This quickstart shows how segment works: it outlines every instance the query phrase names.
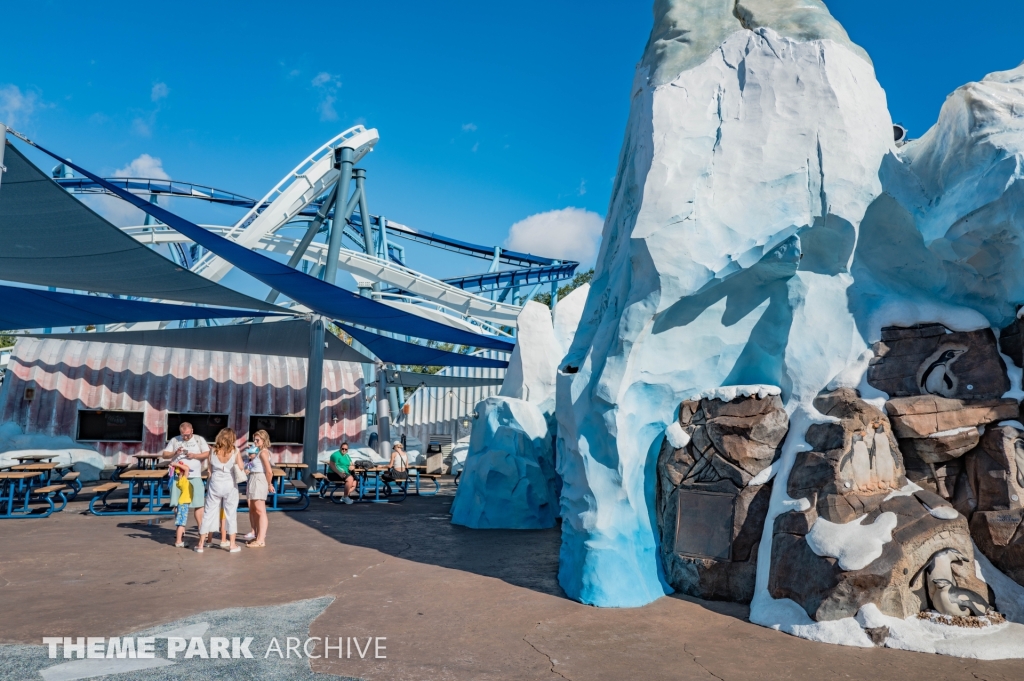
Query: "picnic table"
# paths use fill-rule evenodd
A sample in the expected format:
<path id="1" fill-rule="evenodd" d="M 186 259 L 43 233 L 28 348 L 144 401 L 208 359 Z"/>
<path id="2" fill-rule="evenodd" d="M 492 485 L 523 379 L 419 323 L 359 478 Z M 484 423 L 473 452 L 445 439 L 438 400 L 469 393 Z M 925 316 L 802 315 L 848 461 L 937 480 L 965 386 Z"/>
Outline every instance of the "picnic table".
<path id="1" fill-rule="evenodd" d="M 427 465 L 412 465 L 408 466 L 410 477 L 414 478 L 415 486 L 415 491 L 410 493 L 414 493 L 419 496 L 431 496 L 435 495 L 439 492 L 440 486 L 436 475 L 426 475 Z M 421 490 L 420 484 L 422 476 L 430 479 L 434 484 L 434 489 L 431 491 Z"/>
<path id="2" fill-rule="evenodd" d="M 45 486 L 50 484 L 53 471 L 61 464 L 50 462 L 46 463 L 40 463 L 20 464 L 11 467 L 11 470 L 17 472 L 35 472 L 40 478 L 40 480 L 29 483 L 32 486 Z"/>
<path id="3" fill-rule="evenodd" d="M 269 482 L 269 493 L 266 502 L 266 511 L 300 511 L 308 508 L 310 501 L 308 494 L 308 486 L 298 478 L 289 478 L 286 470 L 275 466 L 271 472 L 272 478 Z M 244 504 L 248 507 L 248 499 Z"/>
<path id="4" fill-rule="evenodd" d="M 273 465 L 274 467 L 283 471 L 287 475 L 288 479 L 299 479 L 302 471 L 308 468 L 308 465 L 303 463 L 278 463 Z"/>
<path id="5" fill-rule="evenodd" d="M 0 518 L 40 518 L 49 516 L 53 512 L 63 510 L 67 503 L 67 499 L 63 492 L 64 486 L 58 485 L 32 486 L 33 479 L 44 475 L 44 471 L 28 470 L 30 471 L 6 471 L 0 472 Z M 49 507 L 42 513 L 37 513 L 29 505 L 34 501 L 45 501 Z M 61 508 L 56 508 L 52 496 L 57 493 L 61 501 Z"/>
<path id="6" fill-rule="evenodd" d="M 124 470 L 120 475 L 120 480 L 127 483 L 128 496 L 126 500 L 111 502 L 107 499 L 115 492 L 126 488 L 114 481 L 94 487 L 95 497 L 90 501 L 89 512 L 95 515 L 172 515 L 174 511 L 169 505 L 169 492 L 164 482 L 167 476 L 165 470 L 141 469 Z M 101 504 L 103 508 L 97 508 L 97 504 Z"/>
<path id="7" fill-rule="evenodd" d="M 164 457 L 160 454 L 134 454 L 133 456 L 137 461 L 137 465 L 139 469 L 148 469 L 150 470 L 158 468 L 158 462 Z"/>
<path id="8" fill-rule="evenodd" d="M 29 462 L 40 462 L 49 461 L 55 458 L 58 458 L 59 454 L 35 454 L 31 455 L 16 456 L 12 457 L 20 463 Z"/>

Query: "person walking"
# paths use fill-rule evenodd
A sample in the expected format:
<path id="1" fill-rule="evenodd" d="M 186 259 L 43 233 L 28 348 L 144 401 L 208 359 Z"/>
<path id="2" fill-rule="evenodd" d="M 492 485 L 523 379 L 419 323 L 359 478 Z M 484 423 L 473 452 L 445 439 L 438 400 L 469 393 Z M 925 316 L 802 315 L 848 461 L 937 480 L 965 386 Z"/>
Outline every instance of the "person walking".
<path id="1" fill-rule="evenodd" d="M 252 445 L 247 451 L 248 457 L 244 467 L 248 474 L 247 481 L 247 494 L 250 525 L 254 529 L 243 537 L 249 548 L 264 548 L 269 522 L 266 506 L 266 500 L 269 494 L 269 483 L 268 476 L 272 470 L 269 456 L 271 443 L 269 435 L 264 429 L 254 432 Z"/>
<path id="2" fill-rule="evenodd" d="M 232 428 L 225 428 L 218 433 L 212 451 L 212 455 L 208 455 L 210 470 L 203 519 L 200 529 L 199 543 L 194 550 L 199 553 L 203 552 L 205 541 L 208 535 L 218 529 L 220 522 L 220 511 L 224 510 L 224 519 L 229 540 L 228 550 L 232 553 L 240 552 L 241 548 L 235 544 L 237 529 L 237 509 L 239 497 L 236 476 L 243 478 L 244 474 L 236 444 L 236 437 Z"/>
<path id="3" fill-rule="evenodd" d="M 202 524 L 204 517 L 205 487 L 202 477 L 203 459 L 209 456 L 210 448 L 206 440 L 201 436 L 194 434 L 192 423 L 182 422 L 179 427 L 179 435 L 169 440 L 162 453 L 162 459 L 171 459 L 171 466 L 176 468 L 180 464 L 188 465 L 187 485 L 171 484 L 170 506 L 175 507 L 183 505 L 186 510 L 177 509 L 177 525 L 175 547 L 184 548 L 184 533 L 186 528 L 188 507 L 193 510 L 197 528 Z M 182 487 L 191 490 L 191 499 L 184 504 L 178 504 Z"/>

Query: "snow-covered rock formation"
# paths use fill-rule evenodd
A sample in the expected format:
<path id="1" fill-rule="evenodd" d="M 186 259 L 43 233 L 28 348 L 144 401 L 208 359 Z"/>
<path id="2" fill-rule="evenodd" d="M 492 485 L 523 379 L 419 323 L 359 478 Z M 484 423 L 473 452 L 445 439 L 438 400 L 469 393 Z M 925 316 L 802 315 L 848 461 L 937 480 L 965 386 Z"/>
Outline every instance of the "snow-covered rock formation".
<path id="1" fill-rule="evenodd" d="M 558 365 L 572 340 L 590 287 L 585 285 L 568 294 L 557 306 L 553 317 L 549 308 L 533 301 L 527 302 L 517 320 L 517 344 L 499 394 L 478 404 L 459 488 L 452 506 L 452 523 L 480 529 L 493 528 L 534 529 L 552 527 L 558 518 L 560 482 L 555 470 L 554 442 L 555 379 Z"/>
<path id="2" fill-rule="evenodd" d="M 542 529 L 554 526 L 558 515 L 559 484 L 555 470 L 553 443 L 548 421 L 536 405 L 519 399 L 493 396 L 477 404 L 468 452 L 456 496 L 451 507 L 452 523 L 478 529 Z"/>
<path id="3" fill-rule="evenodd" d="M 742 545 L 756 565 L 750 620 L 805 637 L 854 645 L 884 645 L 979 656 L 1007 656 L 1007 647 L 946 632 L 941 645 L 909 614 L 929 605 L 952 617 L 956 597 L 990 605 L 965 518 L 943 496 L 933 467 L 934 493 L 912 483 L 896 443 L 942 464 L 968 451 L 985 426 L 1004 420 L 1015 401 L 998 398 L 1004 367 L 991 333 L 1009 324 L 1024 293 L 1020 263 L 1024 224 L 1019 180 L 1024 166 L 1024 67 L 959 89 L 945 104 L 938 125 L 917 141 L 897 150 L 886 102 L 869 60 L 818 0 L 656 0 L 654 29 L 634 81 L 631 110 L 594 279 L 574 342 L 559 368 L 556 393 L 558 470 L 563 480 L 560 582 L 568 595 L 589 604 L 620 607 L 642 605 L 668 592 L 679 574 L 694 588 L 710 588 L 703 575 L 680 569 L 667 576 L 659 555 L 670 510 L 698 509 L 677 524 L 715 523 L 699 514 L 740 459 L 713 432 L 738 433 L 729 410 L 748 420 L 770 408 L 753 398 L 705 391 L 747 385 L 776 386 L 788 419 L 788 433 L 775 455 L 729 484 L 771 486 L 758 546 Z M 700 558 L 727 561 L 746 536 L 740 527 L 715 536 L 676 533 Z M 878 363 L 883 357 L 908 391 L 888 401 Z M 1024 627 L 1009 624 L 990 631 L 1019 648 Z M 689 486 L 687 502 L 658 507 L 658 494 L 676 494 L 681 480 Z M 1020 394 L 1020 373 L 1009 370 L 1011 396 Z M 717 466 L 714 477 L 687 478 L 705 466 Z M 886 343 L 909 342 L 902 360 Z M 712 443 L 690 441 L 706 431 Z"/>

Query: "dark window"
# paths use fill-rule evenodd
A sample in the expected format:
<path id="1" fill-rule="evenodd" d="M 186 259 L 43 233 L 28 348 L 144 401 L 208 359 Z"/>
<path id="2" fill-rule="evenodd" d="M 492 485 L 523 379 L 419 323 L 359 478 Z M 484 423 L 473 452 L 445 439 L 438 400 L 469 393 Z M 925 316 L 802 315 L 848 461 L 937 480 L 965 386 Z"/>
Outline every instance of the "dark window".
<path id="1" fill-rule="evenodd" d="M 78 425 L 77 440 L 82 441 L 142 442 L 144 429 L 144 412 L 124 411 L 80 410 L 78 414 Z"/>
<path id="2" fill-rule="evenodd" d="M 249 439 L 251 440 L 252 434 L 259 430 L 266 430 L 273 445 L 296 444 L 303 444 L 304 417 L 296 416 L 252 415 L 249 420 Z"/>
<path id="3" fill-rule="evenodd" d="M 171 439 L 179 434 L 179 427 L 182 422 L 188 422 L 192 425 L 194 433 L 202 437 L 210 443 L 214 442 L 218 433 L 224 428 L 228 427 L 228 414 L 196 413 L 168 413 L 167 420 L 166 440 Z"/>

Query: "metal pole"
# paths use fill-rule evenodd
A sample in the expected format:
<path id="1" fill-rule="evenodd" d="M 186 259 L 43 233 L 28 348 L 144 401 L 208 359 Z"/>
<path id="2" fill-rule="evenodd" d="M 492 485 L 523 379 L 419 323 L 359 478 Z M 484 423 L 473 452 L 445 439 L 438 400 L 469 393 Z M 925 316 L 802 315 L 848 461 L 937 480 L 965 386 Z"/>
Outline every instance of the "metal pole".
<path id="1" fill-rule="evenodd" d="M 555 309 L 557 304 L 558 290 L 558 281 L 554 279 L 551 283 L 551 293 L 550 308 L 553 312 Z M 552 264 L 561 264 L 561 261 L 556 261 Z"/>
<path id="2" fill-rule="evenodd" d="M 388 251 L 389 249 L 386 231 L 386 226 L 387 222 L 385 217 L 382 215 L 378 217 L 378 221 L 380 232 L 380 236 L 381 252 L 380 256 L 386 263 L 390 260 Z"/>
<path id="3" fill-rule="evenodd" d="M 314 317 L 310 324 L 310 345 L 309 349 L 303 447 L 303 463 L 307 466 L 303 477 L 306 484 L 311 484 L 311 474 L 317 471 L 318 464 L 322 385 L 323 379 L 323 364 L 325 341 L 325 326 L 321 317 Z"/>
<path id="4" fill-rule="evenodd" d="M 2 123 L 0 123 L 0 184 L 2 184 L 2 176 L 5 171 L 6 173 L 6 168 L 3 163 L 6 144 L 6 137 L 7 127 Z"/>
<path id="5" fill-rule="evenodd" d="M 334 285 L 336 277 L 339 253 L 345 224 L 345 220 L 339 220 L 336 212 L 334 222 L 330 233 L 327 260 L 325 267 L 324 281 Z M 344 146 L 340 151 L 340 176 L 338 182 L 339 196 L 346 197 L 352 176 L 353 160 L 353 149 Z"/>
<path id="6" fill-rule="evenodd" d="M 365 252 L 369 255 L 374 255 L 376 251 L 373 234 L 373 230 L 370 217 L 368 213 L 365 192 L 365 169 L 360 168 L 354 170 L 354 175 L 356 187 L 358 194 L 359 207 L 363 229 L 364 245 Z"/>
<path id="7" fill-rule="evenodd" d="M 387 386 L 386 367 L 381 363 L 377 368 L 377 413 L 379 452 L 382 458 L 390 459 L 391 453 L 390 430 L 390 409 Z"/>
<path id="8" fill-rule="evenodd" d="M 288 262 L 288 267 L 294 268 L 300 263 L 308 248 L 330 211 L 334 206 L 336 222 L 338 218 L 337 200 L 340 183 L 335 183 L 331 192 L 320 208 Z M 278 290 L 271 290 L 265 302 L 275 303 L 279 295 Z"/>

